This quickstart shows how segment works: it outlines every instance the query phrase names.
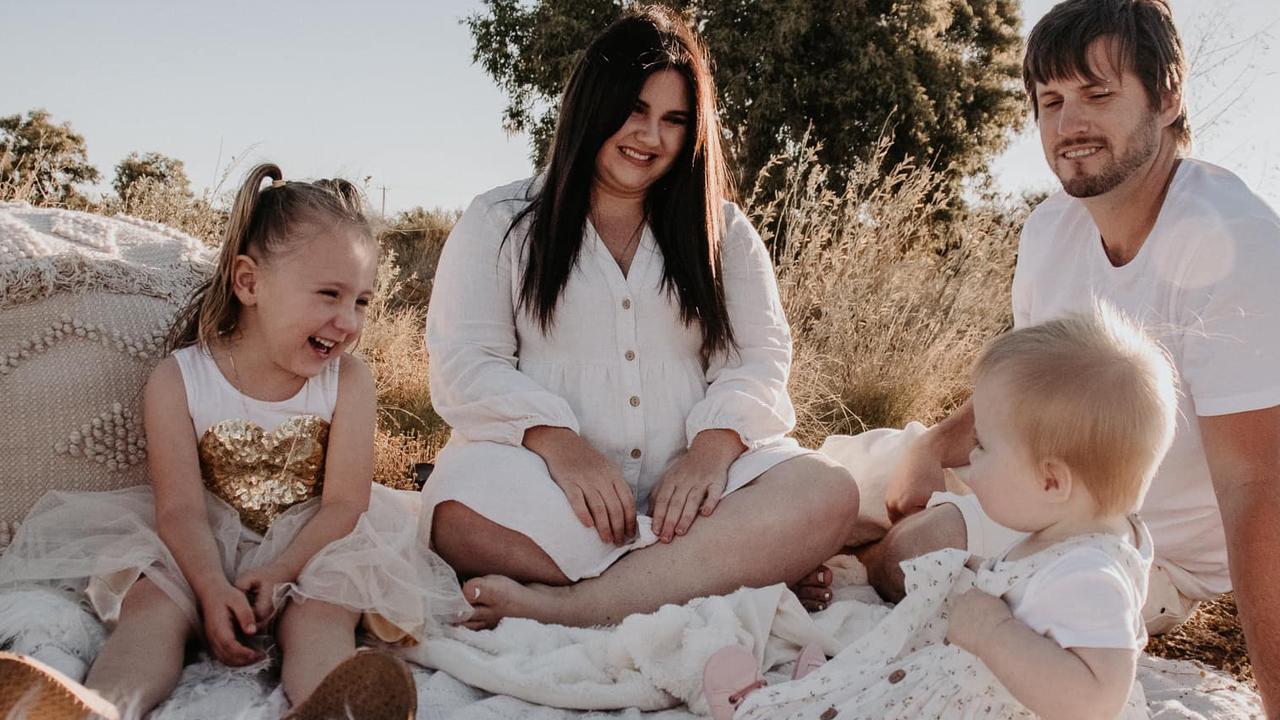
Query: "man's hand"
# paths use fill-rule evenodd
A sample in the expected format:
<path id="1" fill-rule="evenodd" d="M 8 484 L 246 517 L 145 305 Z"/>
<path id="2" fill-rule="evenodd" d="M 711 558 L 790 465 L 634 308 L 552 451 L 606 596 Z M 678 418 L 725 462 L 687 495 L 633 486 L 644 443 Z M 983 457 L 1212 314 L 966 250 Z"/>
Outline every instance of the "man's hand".
<path id="1" fill-rule="evenodd" d="M 966 401 L 948 417 L 914 440 L 906 450 L 904 456 L 890 474 L 885 499 L 887 513 L 891 523 L 896 523 L 903 518 L 924 509 L 932 493 L 945 490 L 944 468 L 958 467 L 967 464 L 969 455 L 974 445 L 973 408 L 971 399 Z"/>
<path id="2" fill-rule="evenodd" d="M 890 475 L 885 501 L 890 522 L 896 523 L 903 518 L 923 510 L 932 494 L 945 488 L 943 465 L 940 457 L 926 440 L 927 435 L 920 438 L 910 446 Z"/>

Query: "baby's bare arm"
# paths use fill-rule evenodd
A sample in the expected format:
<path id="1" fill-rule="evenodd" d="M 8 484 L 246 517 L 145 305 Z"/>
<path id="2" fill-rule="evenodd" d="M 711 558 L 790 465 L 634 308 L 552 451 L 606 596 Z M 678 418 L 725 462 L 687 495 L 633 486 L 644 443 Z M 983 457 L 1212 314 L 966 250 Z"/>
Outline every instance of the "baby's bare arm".
<path id="1" fill-rule="evenodd" d="M 950 612 L 948 637 L 950 641 L 980 658 L 1013 696 L 1029 709 L 1046 720 L 1056 719 L 1115 718 L 1123 709 L 1135 677 L 1138 651 L 1121 648 L 1064 648 L 1014 617 L 1003 600 L 977 590 L 972 590 L 957 599 Z"/>

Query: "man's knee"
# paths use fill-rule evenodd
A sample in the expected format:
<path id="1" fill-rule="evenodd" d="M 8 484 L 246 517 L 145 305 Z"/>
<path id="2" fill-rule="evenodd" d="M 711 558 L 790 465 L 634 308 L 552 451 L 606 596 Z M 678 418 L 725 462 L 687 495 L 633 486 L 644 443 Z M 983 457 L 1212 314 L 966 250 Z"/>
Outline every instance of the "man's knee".
<path id="1" fill-rule="evenodd" d="M 907 517 L 892 526 L 884 538 L 867 552 L 864 561 L 867 565 L 870 582 L 884 599 L 896 602 L 904 596 L 903 573 L 899 563 L 945 548 L 964 548 L 966 544 L 966 526 L 963 516 L 958 508 L 950 504 L 941 504 Z"/>

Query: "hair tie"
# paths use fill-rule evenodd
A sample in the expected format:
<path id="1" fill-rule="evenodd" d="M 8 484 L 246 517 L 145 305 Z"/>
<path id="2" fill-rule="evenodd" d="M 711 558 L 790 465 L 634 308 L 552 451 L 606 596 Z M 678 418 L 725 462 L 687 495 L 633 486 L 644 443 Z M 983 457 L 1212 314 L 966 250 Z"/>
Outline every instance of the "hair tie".
<path id="1" fill-rule="evenodd" d="M 272 188 L 278 188 L 283 187 L 287 182 L 283 179 L 279 179 L 273 181 L 271 185 Z"/>

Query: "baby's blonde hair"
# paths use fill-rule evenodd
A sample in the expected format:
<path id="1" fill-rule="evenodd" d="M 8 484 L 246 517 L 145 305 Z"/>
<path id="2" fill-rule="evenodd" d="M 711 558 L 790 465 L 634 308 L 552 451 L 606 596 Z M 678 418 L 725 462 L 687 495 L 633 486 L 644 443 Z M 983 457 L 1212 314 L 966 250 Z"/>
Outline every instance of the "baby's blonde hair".
<path id="1" fill-rule="evenodd" d="M 988 343 L 973 371 L 975 382 L 996 379 L 1004 382 L 1009 394 L 1009 413 L 1034 461 L 1059 459 L 1088 490 L 1102 514 L 1136 511 L 1149 483 L 1173 438 L 1177 405 L 1174 371 L 1163 349 L 1133 322 L 1108 305 L 1098 304 L 1092 313 L 1075 315 L 1010 332 Z"/>

